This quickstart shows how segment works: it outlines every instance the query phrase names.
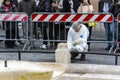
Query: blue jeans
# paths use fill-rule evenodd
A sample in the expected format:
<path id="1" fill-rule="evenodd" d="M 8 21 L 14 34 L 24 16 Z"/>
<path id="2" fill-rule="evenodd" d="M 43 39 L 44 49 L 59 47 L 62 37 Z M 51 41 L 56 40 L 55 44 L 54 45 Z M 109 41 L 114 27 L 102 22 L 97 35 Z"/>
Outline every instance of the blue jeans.
<path id="1" fill-rule="evenodd" d="M 104 25 L 106 32 L 107 36 L 108 46 L 112 46 L 113 36 L 113 32 L 112 23 L 106 23 L 105 21 Z"/>

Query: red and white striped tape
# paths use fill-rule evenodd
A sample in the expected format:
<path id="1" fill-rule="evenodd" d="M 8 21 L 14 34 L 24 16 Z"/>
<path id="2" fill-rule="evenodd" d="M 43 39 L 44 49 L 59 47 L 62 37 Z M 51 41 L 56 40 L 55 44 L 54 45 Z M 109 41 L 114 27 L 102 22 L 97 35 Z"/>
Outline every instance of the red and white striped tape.
<path id="1" fill-rule="evenodd" d="M 120 22 L 120 13 L 117 17 L 117 21 Z"/>
<path id="2" fill-rule="evenodd" d="M 0 21 L 26 21 L 27 20 L 27 16 L 24 14 L 6 14 L 2 13 L 4 14 L 0 14 Z"/>
<path id="3" fill-rule="evenodd" d="M 44 23 L 44 21 L 49 22 L 73 22 L 75 21 L 88 22 L 92 21 L 97 22 L 112 22 L 113 20 L 113 19 L 112 15 L 108 14 L 40 14 L 34 13 L 36 14 L 32 14 L 32 21 L 41 22 L 43 21 Z"/>

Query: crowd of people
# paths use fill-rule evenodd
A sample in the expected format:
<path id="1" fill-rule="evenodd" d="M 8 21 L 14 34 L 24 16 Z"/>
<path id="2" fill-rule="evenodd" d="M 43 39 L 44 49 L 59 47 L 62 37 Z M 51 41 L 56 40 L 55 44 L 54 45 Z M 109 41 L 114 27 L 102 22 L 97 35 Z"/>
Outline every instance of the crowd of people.
<path id="1" fill-rule="evenodd" d="M 24 12 L 28 14 L 28 16 L 32 16 L 30 15 L 34 12 L 58 12 L 63 13 L 61 12 L 74 13 L 90 13 L 94 12 L 94 7 L 91 3 L 90 0 L 3 0 L 3 2 L 0 8 L 0 11 L 3 12 Z M 65 36 L 67 36 L 67 43 L 74 43 L 72 44 L 77 45 L 75 48 L 75 46 L 71 48 L 69 44 L 68 47 L 71 51 L 72 50 L 84 51 L 84 49 L 88 49 L 89 51 L 90 47 L 90 43 L 87 43 L 87 40 L 91 41 L 92 26 L 91 28 L 90 23 L 82 23 L 82 24 L 78 22 L 79 23 L 73 23 L 73 24 L 70 29 L 68 29 L 66 35 L 65 32 L 65 24 L 68 25 L 72 24 L 71 22 L 66 22 L 68 23 L 63 22 L 61 23 L 60 24 L 60 40 L 65 40 Z M 115 18 L 114 23 L 115 21 L 114 28 L 115 26 L 114 31 L 112 27 L 113 24 L 111 23 L 106 23 L 105 21 L 104 25 L 106 32 L 107 37 L 108 45 L 106 49 L 107 50 L 109 50 L 112 46 L 112 42 L 114 38 L 115 40 L 116 39 L 116 35 L 113 39 L 113 31 L 115 32 L 117 32 L 116 30 L 118 30 L 118 36 L 118 40 L 120 40 L 120 38 L 119 29 L 115 29 L 117 28 L 116 23 L 116 18 L 117 16 L 120 12 L 120 0 L 98 0 L 98 12 L 105 13 L 111 13 L 113 14 Z M 49 24 L 49 34 L 48 36 L 47 31 L 48 25 L 46 25 L 46 23 L 46 22 L 39 22 L 38 24 L 34 23 L 33 32 L 37 40 L 37 36 L 36 32 L 37 28 L 36 26 L 43 26 L 41 29 L 43 40 L 47 40 L 49 36 L 49 39 L 52 40 L 57 40 L 58 32 L 59 24 L 54 22 L 50 22 L 48 23 L 47 24 Z M 79 46 L 81 41 L 79 36 L 81 35 L 81 29 L 83 29 L 82 34 L 86 34 L 87 35 L 81 36 L 85 38 L 85 42 L 86 48 L 84 47 Z M 8 25 L 4 25 L 5 22 L 3 22 L 3 25 L 7 27 L 6 32 L 6 38 L 9 39 L 10 37 L 10 22 L 5 23 Z M 18 30 L 16 33 L 14 26 L 15 28 L 15 24 L 16 23 L 12 22 L 12 37 L 13 39 L 17 37 L 19 40 L 19 35 L 15 36 L 14 34 L 18 33 Z M 15 44 L 15 41 L 12 41 L 6 40 L 5 42 L 5 46 L 8 48 L 13 46 L 10 45 Z M 58 42 L 52 42 L 51 40 L 50 45 L 50 47 L 57 46 Z M 42 44 L 41 48 L 43 48 L 42 46 L 45 48 L 47 47 L 48 43 L 47 41 L 43 41 L 43 45 Z M 76 40 L 75 40 L 71 42 L 71 41 L 73 37 L 74 36 Z M 77 56 L 73 56 L 74 59 Z M 87 6 L 88 7 L 83 7 L 83 6 Z M 55 27 L 53 26 L 54 24 L 55 26 Z M 74 33 L 75 35 L 75 36 L 73 35 Z M 96 25 L 91 25 L 94 26 Z M 87 30 L 88 28 L 88 32 Z M 85 9 L 82 9 L 83 8 Z M 53 33 L 55 34 L 52 34 Z M 78 37 L 75 37 L 76 36 Z"/>

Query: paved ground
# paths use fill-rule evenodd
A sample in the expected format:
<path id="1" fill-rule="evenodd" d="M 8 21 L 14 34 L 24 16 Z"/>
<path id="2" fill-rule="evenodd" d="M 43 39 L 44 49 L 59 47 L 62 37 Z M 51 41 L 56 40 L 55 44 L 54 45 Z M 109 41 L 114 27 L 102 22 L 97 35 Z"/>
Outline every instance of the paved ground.
<path id="1" fill-rule="evenodd" d="M 72 63 L 76 63 L 89 64 L 101 64 L 110 65 L 114 65 L 115 63 L 115 57 L 111 56 L 99 55 L 93 55 L 87 54 L 86 56 L 86 60 L 84 61 L 79 61 L 80 54 L 76 59 L 77 60 L 72 61 Z M 55 57 L 54 53 L 22 53 L 22 60 L 25 61 L 29 61 L 44 62 L 55 62 Z M 108 44 L 102 43 L 91 43 L 91 51 L 100 52 L 109 52 L 107 51 L 104 50 L 107 45 Z M 14 53 L 1 53 L 0 56 L 0 60 L 18 60 L 18 54 Z M 7 50 L 9 49 L 5 49 L 4 44 L 2 41 L 0 46 L 4 46 L 3 47 L 2 51 L 3 50 Z M 120 65 L 120 61 L 118 61 L 118 65 Z M 56 50 L 54 49 L 47 49 L 50 50 Z M 12 50 L 16 50 L 17 48 L 15 49 L 10 49 Z M 40 50 L 40 48 L 37 48 L 37 50 Z"/>

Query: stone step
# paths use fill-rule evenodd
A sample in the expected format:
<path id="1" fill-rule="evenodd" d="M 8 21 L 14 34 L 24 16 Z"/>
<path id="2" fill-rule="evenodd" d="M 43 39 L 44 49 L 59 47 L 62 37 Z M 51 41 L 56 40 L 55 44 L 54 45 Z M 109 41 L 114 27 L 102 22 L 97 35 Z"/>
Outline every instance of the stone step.
<path id="1" fill-rule="evenodd" d="M 116 75 L 106 74 L 85 74 L 81 76 L 80 77 L 78 80 L 120 80 L 120 75 Z"/>
<path id="2" fill-rule="evenodd" d="M 57 79 L 55 80 L 120 80 L 120 75 L 116 75 L 106 74 L 89 74 L 91 73 L 85 74 L 80 74 L 70 73 L 66 73 L 62 75 Z"/>
<path id="3" fill-rule="evenodd" d="M 120 66 L 107 65 L 103 65 L 89 64 L 68 64 L 67 67 L 66 73 L 74 73 L 85 74 L 89 73 L 94 74 L 109 74 L 116 75 L 120 75 Z"/>
<path id="4" fill-rule="evenodd" d="M 66 73 L 62 75 L 57 79 L 55 80 L 78 80 L 82 74 L 70 73 Z"/>

